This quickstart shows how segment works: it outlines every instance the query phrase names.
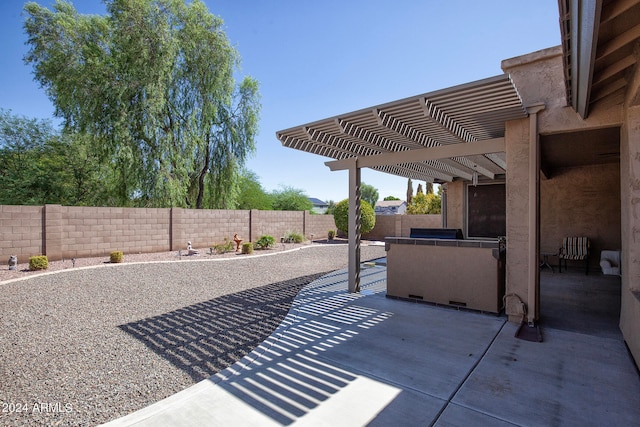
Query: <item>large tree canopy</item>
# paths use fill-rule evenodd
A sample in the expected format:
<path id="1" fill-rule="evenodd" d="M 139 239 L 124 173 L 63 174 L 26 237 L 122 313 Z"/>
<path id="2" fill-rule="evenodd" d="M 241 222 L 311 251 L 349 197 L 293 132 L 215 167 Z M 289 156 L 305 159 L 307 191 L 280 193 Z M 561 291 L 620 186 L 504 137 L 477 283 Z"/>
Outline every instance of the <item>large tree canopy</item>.
<path id="1" fill-rule="evenodd" d="M 379 193 L 377 189 L 373 186 L 368 184 L 362 183 L 361 186 L 361 198 L 366 201 L 374 208 L 379 198 Z"/>
<path id="2" fill-rule="evenodd" d="M 304 190 L 288 186 L 284 186 L 279 190 L 272 191 L 272 206 L 273 210 L 298 211 L 306 210 L 311 211 L 313 207 L 312 203 L 304 192 Z"/>
<path id="3" fill-rule="evenodd" d="M 201 1 L 163 0 L 106 0 L 107 16 L 80 15 L 70 3 L 57 0 L 52 11 L 35 3 L 26 3 L 26 28 L 30 49 L 24 60 L 33 65 L 36 79 L 44 87 L 55 106 L 57 115 L 63 119 L 66 131 L 90 135 L 91 147 L 113 170 L 113 188 L 117 190 L 116 204 L 140 206 L 171 206 L 221 208 L 234 207 L 238 193 L 239 171 L 248 156 L 254 151 L 260 106 L 257 81 L 247 76 L 237 85 L 233 75 L 239 64 L 239 56 L 222 30 L 223 21 L 210 13 Z"/>
<path id="4" fill-rule="evenodd" d="M 249 170 L 243 170 L 241 176 L 239 183 L 239 195 L 236 209 L 244 209 L 248 210 L 252 209 L 263 210 L 272 210 L 272 195 L 266 192 L 262 186 L 256 173 Z"/>
<path id="5" fill-rule="evenodd" d="M 40 205 L 50 203 L 73 205 L 92 205 L 108 203 L 107 191 L 104 185 L 108 171 L 100 165 L 99 159 L 87 150 L 87 139 L 80 134 L 59 133 L 48 121 L 15 116 L 9 111 L 0 109 L 0 204 L 21 205 Z"/>

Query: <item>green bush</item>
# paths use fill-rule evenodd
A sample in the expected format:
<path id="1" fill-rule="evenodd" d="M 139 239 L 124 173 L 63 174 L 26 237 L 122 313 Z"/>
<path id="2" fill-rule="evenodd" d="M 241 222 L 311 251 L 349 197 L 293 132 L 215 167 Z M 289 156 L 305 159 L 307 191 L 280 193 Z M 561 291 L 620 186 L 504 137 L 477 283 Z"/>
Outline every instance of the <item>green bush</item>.
<path id="1" fill-rule="evenodd" d="M 285 242 L 294 243 L 301 243 L 305 241 L 306 240 L 303 234 L 302 234 L 298 232 L 287 232 L 284 237 L 285 237 Z"/>
<path id="2" fill-rule="evenodd" d="M 336 204 L 334 212 L 334 220 L 337 228 L 344 233 L 348 233 L 348 218 L 349 200 L 345 199 Z M 374 228 L 376 219 L 373 207 L 365 200 L 361 200 L 361 233 L 363 234 L 369 232 Z"/>
<path id="3" fill-rule="evenodd" d="M 328 233 L 328 240 L 334 240 L 334 239 L 336 235 L 336 231 L 334 230 L 329 230 Z"/>
<path id="4" fill-rule="evenodd" d="M 262 249 L 267 249 L 274 246 L 275 244 L 275 239 L 273 236 L 269 235 L 262 235 L 255 243 L 255 247 Z"/>
<path id="5" fill-rule="evenodd" d="M 213 246 L 214 251 L 218 254 L 223 254 L 229 252 L 231 252 L 235 250 L 235 243 L 225 238 L 224 242 L 223 243 L 215 244 Z"/>
<path id="6" fill-rule="evenodd" d="M 418 192 L 411 200 L 407 207 L 406 214 L 441 214 L 441 199 L 440 195 L 436 195 L 432 193 L 424 194 Z"/>
<path id="7" fill-rule="evenodd" d="M 29 258 L 29 269 L 32 270 L 43 270 L 48 268 L 48 259 L 46 255 L 41 255 L 39 256 L 33 256 Z"/>
<path id="8" fill-rule="evenodd" d="M 253 253 L 253 243 L 251 242 L 247 242 L 242 244 L 242 253 L 245 254 L 249 254 Z"/>
<path id="9" fill-rule="evenodd" d="M 123 260 L 123 252 L 121 251 L 112 251 L 110 254 L 110 262 L 113 263 L 121 263 Z"/>

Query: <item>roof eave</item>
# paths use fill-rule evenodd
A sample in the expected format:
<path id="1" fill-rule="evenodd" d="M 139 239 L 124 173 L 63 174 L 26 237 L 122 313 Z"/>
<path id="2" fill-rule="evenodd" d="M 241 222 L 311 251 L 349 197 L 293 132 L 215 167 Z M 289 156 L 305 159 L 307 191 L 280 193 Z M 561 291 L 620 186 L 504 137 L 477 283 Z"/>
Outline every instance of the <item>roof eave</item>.
<path id="1" fill-rule="evenodd" d="M 568 102 L 583 119 L 587 118 L 589 111 L 589 107 L 599 28 L 602 0 L 584 0 L 579 2 L 570 0 L 559 0 L 561 34 L 564 60 L 566 94 Z"/>

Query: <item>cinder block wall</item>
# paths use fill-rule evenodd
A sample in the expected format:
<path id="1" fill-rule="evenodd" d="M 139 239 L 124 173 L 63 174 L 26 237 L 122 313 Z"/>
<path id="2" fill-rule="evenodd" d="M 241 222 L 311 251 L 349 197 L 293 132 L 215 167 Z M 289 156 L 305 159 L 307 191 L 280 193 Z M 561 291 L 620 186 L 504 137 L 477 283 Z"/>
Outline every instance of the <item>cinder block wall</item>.
<path id="1" fill-rule="evenodd" d="M 430 215 L 402 215 L 401 234 L 402 237 L 410 237 L 410 228 L 442 228 L 442 218 L 440 214 L 432 214 Z"/>
<path id="2" fill-rule="evenodd" d="M 177 208 L 154 209 L 148 208 L 69 207 L 58 205 L 32 206 L 0 206 L 0 259 L 8 260 L 10 255 L 17 255 L 21 263 L 32 256 L 43 254 L 53 261 L 75 257 L 106 256 L 112 251 L 119 250 L 128 253 L 160 252 L 171 250 L 186 249 L 189 240 L 195 248 L 204 248 L 223 242 L 225 238 L 231 240 L 236 232 L 243 241 L 255 241 L 264 234 L 270 234 L 278 240 L 288 232 L 298 232 L 310 238 L 313 233 L 315 238 L 324 238 L 329 229 L 335 228 L 332 215 L 312 215 L 306 211 L 193 210 Z"/>
<path id="3" fill-rule="evenodd" d="M 275 211 L 251 210 L 251 241 L 257 241 L 262 235 L 271 235 L 278 241 L 289 232 L 295 232 L 305 234 L 304 223 L 305 212 L 301 211 Z"/>
<path id="4" fill-rule="evenodd" d="M 382 240 L 386 237 L 409 237 L 411 228 L 442 228 L 442 216 L 439 214 L 431 214 L 429 215 L 377 215 L 374 229 L 368 233 L 364 234 L 362 238 L 374 240 Z"/>
<path id="5" fill-rule="evenodd" d="M 61 249 L 59 253 L 48 245 L 52 235 L 47 231 L 46 242 L 47 255 L 50 260 L 63 258 L 97 256 L 108 255 L 111 251 L 120 250 L 126 253 L 167 251 L 169 244 L 169 209 L 133 208 L 79 207 L 57 207 L 60 208 L 62 224 L 61 229 Z M 57 205 L 47 205 L 44 210 L 47 214 Z"/>
<path id="6" fill-rule="evenodd" d="M 250 210 L 200 210 L 173 208 L 172 213 L 172 240 L 171 250 L 186 249 L 188 240 L 195 247 L 210 247 L 214 244 L 222 243 L 225 239 L 232 240 L 235 233 L 244 241 L 249 241 Z"/>
<path id="7" fill-rule="evenodd" d="M 381 240 L 387 237 L 395 236 L 396 237 L 401 237 L 401 231 L 402 215 L 377 215 L 374 229 L 369 232 L 364 234 L 363 238 L 375 240 Z"/>
<path id="8" fill-rule="evenodd" d="M 314 235 L 313 239 L 316 240 L 327 239 L 329 230 L 336 230 L 335 222 L 333 215 L 313 215 L 307 213 L 305 217 L 305 225 L 307 236 L 307 238 L 310 238 L 312 233 Z"/>
<path id="9" fill-rule="evenodd" d="M 0 262 L 6 266 L 11 255 L 17 255 L 19 262 L 24 262 L 29 256 L 39 255 L 44 253 L 43 244 L 43 206 L 20 206 L 0 205 Z"/>

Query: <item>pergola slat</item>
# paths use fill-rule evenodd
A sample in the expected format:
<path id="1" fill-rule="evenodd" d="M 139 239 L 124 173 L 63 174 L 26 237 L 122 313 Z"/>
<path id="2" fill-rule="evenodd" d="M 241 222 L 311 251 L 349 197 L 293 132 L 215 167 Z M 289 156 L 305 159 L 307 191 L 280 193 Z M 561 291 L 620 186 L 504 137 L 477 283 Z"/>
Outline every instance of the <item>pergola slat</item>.
<path id="1" fill-rule="evenodd" d="M 474 146 L 446 151 L 445 146 L 461 144 L 471 145 L 504 137 L 504 122 L 528 116 L 517 91 L 507 74 L 494 77 L 363 109 L 277 132 L 277 136 L 284 146 L 325 156 L 339 161 L 355 157 L 359 159 L 358 164 L 367 165 L 374 158 L 378 159 L 368 166 L 380 171 L 430 182 L 446 182 L 455 179 L 471 180 L 474 171 L 491 178 L 507 172 L 503 154 L 494 151 L 477 152 Z M 435 153 L 469 153 L 465 155 L 452 155 L 448 157 L 434 157 L 423 150 L 431 150 Z M 393 163 L 387 164 L 379 163 L 379 159 L 388 159 Z M 397 162 L 394 155 L 399 153 L 402 160 Z M 422 157 L 413 157 L 414 152 Z"/>

